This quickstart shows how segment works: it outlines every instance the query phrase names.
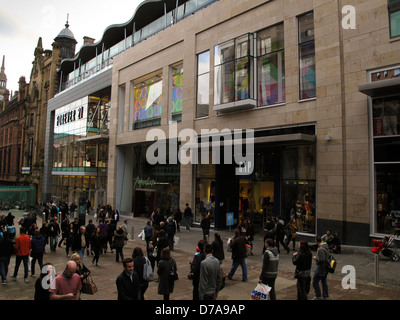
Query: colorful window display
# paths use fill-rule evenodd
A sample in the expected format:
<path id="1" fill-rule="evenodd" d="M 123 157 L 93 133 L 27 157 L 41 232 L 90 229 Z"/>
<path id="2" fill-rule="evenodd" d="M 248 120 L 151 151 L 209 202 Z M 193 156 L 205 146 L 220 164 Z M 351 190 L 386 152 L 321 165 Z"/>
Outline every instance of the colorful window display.
<path id="1" fill-rule="evenodd" d="M 158 118 L 161 118 L 162 110 L 162 75 L 157 75 L 146 80 L 134 85 L 133 117 L 134 123 L 146 122 L 147 121 Z"/>
<path id="2" fill-rule="evenodd" d="M 280 24 L 261 31 L 257 34 L 258 52 L 258 71 L 259 93 L 259 106 L 271 105 L 285 101 L 285 79 L 284 46 L 284 41 L 283 24 Z"/>
<path id="3" fill-rule="evenodd" d="M 218 105 L 247 99 L 253 99 L 253 86 L 252 76 L 253 78 L 252 68 L 254 63 L 253 52 L 253 34 L 247 34 L 214 47 L 214 105 Z"/>
<path id="4" fill-rule="evenodd" d="M 183 108 L 183 64 L 180 64 L 172 68 L 172 79 L 171 106 L 172 120 L 175 121 L 180 121 L 181 119 L 182 112 Z"/>

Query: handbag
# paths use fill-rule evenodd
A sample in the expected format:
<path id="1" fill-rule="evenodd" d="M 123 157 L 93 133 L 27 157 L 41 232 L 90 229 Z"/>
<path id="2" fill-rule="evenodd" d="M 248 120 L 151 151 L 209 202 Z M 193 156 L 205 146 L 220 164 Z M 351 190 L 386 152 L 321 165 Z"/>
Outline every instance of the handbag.
<path id="1" fill-rule="evenodd" d="M 169 279 L 174 281 L 179 279 L 178 275 L 174 266 L 174 262 L 171 263 L 171 268 L 169 272 Z"/>
<path id="2" fill-rule="evenodd" d="M 153 257 L 157 257 L 158 250 L 157 246 L 155 247 L 154 247 L 152 255 Z"/>
<path id="3" fill-rule="evenodd" d="M 89 275 L 84 281 L 82 285 L 82 287 L 81 292 L 87 294 L 95 294 L 98 290 L 96 285 L 92 279 L 91 275 L 90 277 Z"/>

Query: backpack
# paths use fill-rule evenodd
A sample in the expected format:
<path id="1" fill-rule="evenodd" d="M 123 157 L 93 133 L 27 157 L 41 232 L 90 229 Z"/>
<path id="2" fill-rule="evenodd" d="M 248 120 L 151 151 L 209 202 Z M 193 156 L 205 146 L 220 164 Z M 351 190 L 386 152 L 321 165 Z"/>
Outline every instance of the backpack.
<path id="1" fill-rule="evenodd" d="M 335 271 L 335 270 L 337 263 L 336 259 L 331 255 L 328 256 L 327 265 L 327 269 L 329 273 L 334 273 Z"/>
<path id="2" fill-rule="evenodd" d="M 148 282 L 153 281 L 155 280 L 153 270 L 151 266 L 151 264 L 150 260 L 146 257 L 145 256 L 146 263 L 144 264 L 143 271 L 143 279 Z"/>

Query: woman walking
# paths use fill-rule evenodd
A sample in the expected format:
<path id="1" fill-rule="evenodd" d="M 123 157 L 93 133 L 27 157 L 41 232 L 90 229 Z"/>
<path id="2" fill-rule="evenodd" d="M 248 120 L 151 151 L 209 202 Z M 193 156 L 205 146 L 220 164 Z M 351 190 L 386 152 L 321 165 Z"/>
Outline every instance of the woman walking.
<path id="1" fill-rule="evenodd" d="M 144 295 L 149 285 L 148 281 L 144 280 L 143 275 L 144 270 L 144 266 L 146 263 L 146 259 L 144 256 L 142 249 L 139 247 L 135 247 L 132 254 L 132 258 L 134 263 L 134 272 L 135 270 L 139 277 L 140 288 L 141 294 L 141 300 L 145 300 Z"/>
<path id="2" fill-rule="evenodd" d="M 158 265 L 157 272 L 159 279 L 158 290 L 158 294 L 163 295 L 165 301 L 168 301 L 172 292 L 173 294 L 174 287 L 174 283 L 177 278 L 177 266 L 175 260 L 171 256 L 170 251 L 168 247 L 161 251 L 160 259 L 161 259 Z"/>
<path id="3" fill-rule="evenodd" d="M 295 278 L 297 278 L 297 300 L 308 300 L 307 296 L 310 290 L 311 276 L 312 255 L 307 242 L 305 241 L 301 241 L 299 251 L 293 254 L 292 261 L 296 267 L 295 272 Z"/>
<path id="4" fill-rule="evenodd" d="M 93 236 L 92 241 L 92 251 L 94 252 L 94 256 L 92 262 L 92 264 L 96 264 L 97 267 L 98 265 L 99 258 L 102 248 L 102 242 L 100 232 L 101 232 L 100 228 L 97 228 Z"/>

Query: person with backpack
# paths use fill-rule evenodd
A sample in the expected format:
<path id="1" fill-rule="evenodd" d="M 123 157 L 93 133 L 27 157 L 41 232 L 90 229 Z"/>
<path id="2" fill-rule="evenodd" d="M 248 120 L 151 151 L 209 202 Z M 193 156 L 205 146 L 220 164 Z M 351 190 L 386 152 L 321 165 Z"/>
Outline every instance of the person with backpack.
<path id="1" fill-rule="evenodd" d="M 313 300 L 320 300 L 323 298 L 325 300 L 329 299 L 328 286 L 327 282 L 328 268 L 329 248 L 326 242 L 322 242 L 321 237 L 316 235 L 315 240 L 318 247 L 316 255 L 312 258 L 316 261 L 317 267 L 313 276 L 313 287 L 315 291 L 315 296 Z M 321 281 L 322 289 L 322 298 L 321 296 L 321 290 L 319 284 Z"/>

